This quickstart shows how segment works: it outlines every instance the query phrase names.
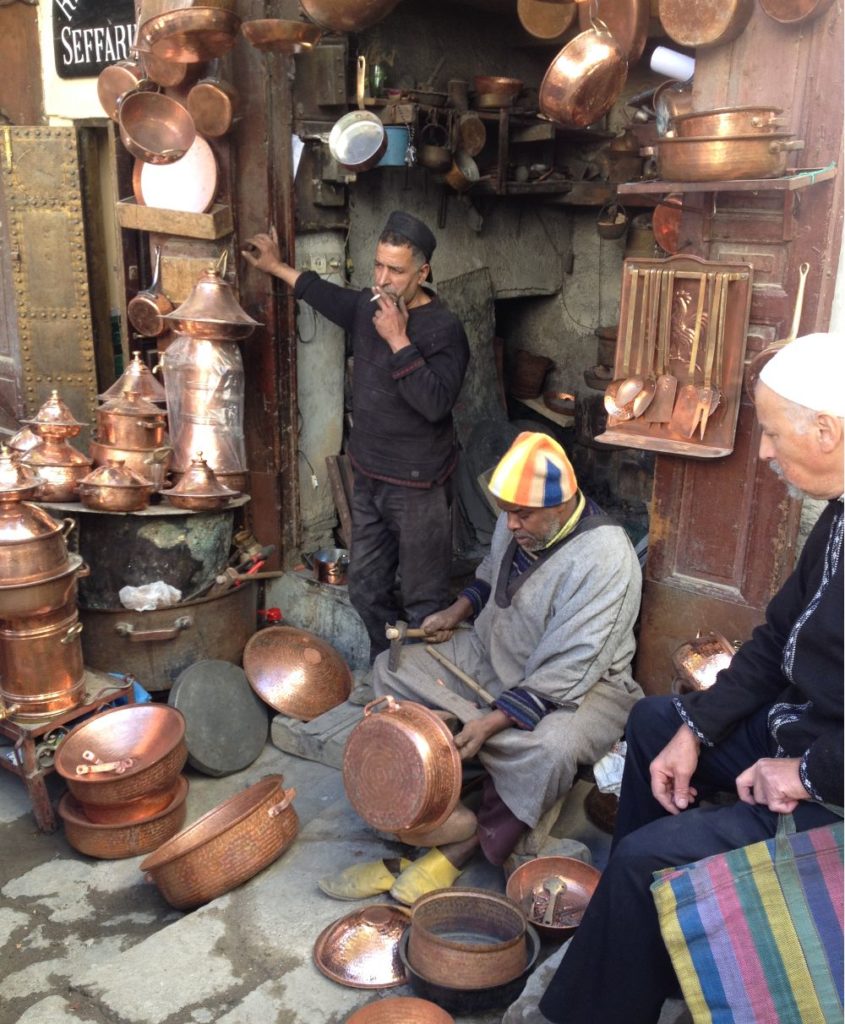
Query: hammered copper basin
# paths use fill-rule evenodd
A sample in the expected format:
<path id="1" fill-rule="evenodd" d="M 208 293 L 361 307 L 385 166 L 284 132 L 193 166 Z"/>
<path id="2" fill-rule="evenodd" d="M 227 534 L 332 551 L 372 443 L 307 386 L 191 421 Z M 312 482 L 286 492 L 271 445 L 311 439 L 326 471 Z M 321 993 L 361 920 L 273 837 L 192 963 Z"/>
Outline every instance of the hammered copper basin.
<path id="1" fill-rule="evenodd" d="M 216 898 L 248 880 L 283 854 L 297 836 L 299 823 L 292 803 L 297 791 L 282 789 L 283 776 L 271 775 L 220 804 L 163 845 L 141 863 L 140 867 L 157 886 L 166 900 L 176 909 L 190 909 Z"/>
<path id="2" fill-rule="evenodd" d="M 388 997 L 374 1002 L 360 1008 L 347 1018 L 346 1024 L 455 1024 L 453 1017 L 434 1002 L 416 997 Z"/>
<path id="3" fill-rule="evenodd" d="M 409 920 L 408 912 L 399 906 L 377 905 L 352 912 L 328 925 L 319 936 L 314 946 L 314 961 L 319 970 L 328 977 L 340 984 L 355 988 L 378 989 L 394 987 L 402 984 L 407 980 L 398 950 L 400 940 Z"/>
<path id="4" fill-rule="evenodd" d="M 308 631 L 291 627 L 276 626 L 265 629 L 253 635 L 246 645 L 243 656 L 243 667 L 252 688 L 264 702 L 281 713 L 302 721 L 308 721 L 344 702 L 351 691 L 352 677 L 348 666 L 342 657 L 330 644 Z"/>
<path id="5" fill-rule="evenodd" d="M 83 721 L 72 730 L 57 750 L 54 767 L 66 781 L 71 792 L 83 804 L 120 804 L 144 795 L 171 787 L 187 761 L 187 747 L 185 741 L 185 720 L 180 712 L 166 705 L 149 703 L 110 709 Z M 96 760 L 110 764 L 131 759 L 133 763 L 122 771 L 78 773 L 77 768 L 96 766 Z M 93 753 L 94 759 L 84 756 Z"/>
<path id="6" fill-rule="evenodd" d="M 587 905 L 601 877 L 600 870 L 575 858 L 553 856 L 540 856 L 519 866 L 507 880 L 506 895 L 521 908 L 526 918 L 542 937 L 560 942 L 569 937 L 580 922 Z M 550 897 L 545 884 L 559 879 L 564 885 L 556 895 L 551 924 L 543 924 Z"/>

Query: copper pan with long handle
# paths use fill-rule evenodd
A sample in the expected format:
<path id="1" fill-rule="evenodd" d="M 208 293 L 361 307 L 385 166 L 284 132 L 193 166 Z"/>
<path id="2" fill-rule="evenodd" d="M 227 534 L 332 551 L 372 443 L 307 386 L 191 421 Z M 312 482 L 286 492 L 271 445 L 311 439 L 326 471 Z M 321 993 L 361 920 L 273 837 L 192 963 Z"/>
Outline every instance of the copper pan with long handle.
<path id="1" fill-rule="evenodd" d="M 598 15 L 619 44 L 630 64 L 636 63 L 643 54 L 648 33 L 650 10 L 649 0 L 598 0 Z M 590 10 L 592 3 L 578 3 L 579 26 L 583 30 L 590 29 Z"/>
<path id="2" fill-rule="evenodd" d="M 364 108 L 364 90 L 366 78 L 366 59 L 363 55 L 358 57 L 356 75 L 356 97 L 359 109 L 346 114 L 337 121 L 331 130 L 329 137 L 329 149 L 333 158 L 342 166 L 349 170 L 356 172 L 368 170 L 379 162 L 387 147 L 387 136 L 382 120 Z"/>

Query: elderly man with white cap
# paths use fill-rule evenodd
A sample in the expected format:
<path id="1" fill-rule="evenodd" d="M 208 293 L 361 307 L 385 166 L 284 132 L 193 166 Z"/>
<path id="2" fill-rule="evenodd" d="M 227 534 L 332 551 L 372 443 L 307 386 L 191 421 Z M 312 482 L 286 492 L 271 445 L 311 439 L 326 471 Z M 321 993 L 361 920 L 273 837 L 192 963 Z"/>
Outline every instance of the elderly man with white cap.
<path id="1" fill-rule="evenodd" d="M 565 451 L 553 438 L 541 433 L 521 433 L 495 469 L 488 485 L 501 510 L 489 553 L 477 569 L 475 579 L 448 608 L 428 616 L 421 625 L 443 653 L 494 697 L 493 707 L 479 707 L 477 695 L 450 671 L 435 662 L 422 645 L 405 646 L 398 669 L 391 673 L 386 653 L 375 660 L 373 683 L 376 694 L 406 698 L 452 714 L 463 724 L 454 739 L 463 760 L 477 755 L 487 773 L 477 815 L 461 804 L 435 832 L 400 833 L 399 840 L 429 850 L 394 878 L 385 863 L 355 865 L 320 885 L 327 894 L 342 898 L 362 898 L 387 889 L 399 902 L 410 903 L 426 891 L 451 885 L 479 846 L 490 863 L 503 864 L 517 845 L 534 829 L 536 842 L 549 831 L 551 813 L 570 788 L 579 765 L 597 762 L 621 736 L 630 708 L 643 693 L 630 674 L 635 644 L 633 630 L 641 598 L 641 574 L 636 555 L 622 527 L 581 493 Z M 473 629 L 452 631 L 471 616 L 476 618 Z"/>
<path id="2" fill-rule="evenodd" d="M 774 837 L 779 813 L 792 813 L 798 832 L 838 820 L 826 805 L 843 805 L 843 416 L 845 412 L 845 336 L 818 334 L 797 339 L 774 355 L 763 368 L 755 388 L 755 406 L 761 430 L 759 454 L 795 493 L 829 501 L 804 546 L 795 570 L 768 606 L 765 623 L 758 627 L 709 689 L 678 697 L 650 697 L 634 706 L 626 731 L 628 748 L 613 846 L 607 869 L 563 960 L 539 1004 L 540 1019 L 569 1024 L 654 1024 L 665 999 L 678 991 L 675 975 L 661 936 L 650 888 L 653 872 Z M 719 791 L 734 792 L 739 799 L 731 805 L 699 806 L 699 799 Z"/>

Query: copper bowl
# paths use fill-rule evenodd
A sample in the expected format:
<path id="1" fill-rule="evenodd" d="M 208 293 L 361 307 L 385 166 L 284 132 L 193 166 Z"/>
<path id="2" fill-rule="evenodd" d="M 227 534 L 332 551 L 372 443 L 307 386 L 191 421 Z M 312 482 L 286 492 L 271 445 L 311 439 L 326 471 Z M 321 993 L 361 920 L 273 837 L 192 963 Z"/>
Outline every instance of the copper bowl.
<path id="1" fill-rule="evenodd" d="M 261 699 L 277 711 L 301 721 L 308 721 L 344 702 L 351 692 L 352 680 L 350 669 L 342 657 L 330 644 L 308 631 L 291 627 L 275 626 L 259 631 L 250 638 L 243 653 L 243 667 L 251 686 Z"/>
<path id="2" fill-rule="evenodd" d="M 495 76 L 474 76 L 474 90 L 478 95 L 494 94 L 513 99 L 522 91 L 524 84 L 522 80 L 512 78 Z"/>
<path id="3" fill-rule="evenodd" d="M 454 1018 L 434 1002 L 416 997 L 386 997 L 360 1008 L 347 1018 L 346 1024 L 455 1024 Z"/>
<path id="4" fill-rule="evenodd" d="M 58 806 L 58 812 L 64 823 L 65 835 L 69 844 L 78 851 L 92 857 L 104 859 L 120 859 L 138 856 L 156 849 L 180 829 L 185 820 L 188 780 L 181 775 L 174 795 L 168 805 L 147 817 L 128 823 L 95 824 L 85 817 L 81 806 L 71 793 L 64 794 Z"/>
<path id="5" fill-rule="evenodd" d="M 317 968 L 330 979 L 348 987 L 370 989 L 382 989 L 403 985 L 407 979 L 398 951 L 399 941 L 409 922 L 409 913 L 403 908 L 390 905 L 376 905 L 357 910 L 333 922 L 322 931 L 315 943 L 313 956 Z"/>
<path id="6" fill-rule="evenodd" d="M 156 850 L 140 864 L 140 870 L 147 873 L 148 880 L 155 883 L 166 900 L 177 909 L 193 908 L 220 896 L 246 881 L 273 862 L 287 850 L 298 833 L 299 823 L 292 802 L 295 796 L 295 789 L 282 790 L 282 775 L 270 775 L 220 804 Z"/>
<path id="7" fill-rule="evenodd" d="M 106 465 L 96 468 L 79 483 L 79 493 L 82 504 L 88 508 L 109 512 L 129 512 L 141 510 L 149 504 L 150 497 L 156 489 L 155 483 L 137 474 L 125 465 L 123 459 L 110 459 Z"/>
<path id="8" fill-rule="evenodd" d="M 522 911 L 528 921 L 542 937 L 560 942 L 569 937 L 577 927 L 601 876 L 601 872 L 594 867 L 574 858 L 554 856 L 540 856 L 521 865 L 509 876 L 506 887 L 506 894 Z M 549 879 L 561 879 L 567 887 L 557 895 L 552 923 L 547 925 L 542 924 L 549 900 L 549 895 L 544 886 Z"/>
<path id="9" fill-rule="evenodd" d="M 166 809 L 180 793 L 183 783 L 187 781 L 184 775 L 180 775 L 174 781 L 172 786 L 167 789 L 141 796 L 125 803 L 112 805 L 102 805 L 76 802 L 84 817 L 93 823 L 105 825 L 127 825 L 143 821 Z"/>
<path id="10" fill-rule="evenodd" d="M 428 893 L 417 900 L 411 908 L 411 923 L 408 942 L 408 959 L 415 970 L 434 983 L 469 989 L 504 984 L 520 976 L 527 966 L 526 921 L 519 906 L 509 898 L 487 890 L 467 888 L 447 888 Z"/>
<path id="11" fill-rule="evenodd" d="M 196 136 L 196 129 L 190 114 L 177 100 L 163 93 L 142 91 L 126 94 L 120 101 L 118 119 L 121 140 L 128 151 L 137 158 L 153 164 L 164 164 L 176 162 L 188 152 Z"/>
<path id="12" fill-rule="evenodd" d="M 121 804 L 156 791 L 170 788 L 186 763 L 185 721 L 181 713 L 167 705 L 150 703 L 110 709 L 83 721 L 71 731 L 58 749 L 55 760 L 55 769 L 66 781 L 73 796 L 83 804 Z M 134 763 L 121 774 L 111 772 L 79 775 L 76 767 L 90 763 L 82 755 L 90 750 L 100 761 L 109 763 L 131 758 Z"/>
<path id="13" fill-rule="evenodd" d="M 364 709 L 364 718 L 350 733 L 344 750 L 343 781 L 348 799 L 358 814 L 376 829 L 394 833 L 407 830 L 429 830 L 443 823 L 456 806 L 460 795 L 462 776 L 461 761 L 451 733 L 444 720 L 422 705 L 385 696 L 369 703 Z"/>

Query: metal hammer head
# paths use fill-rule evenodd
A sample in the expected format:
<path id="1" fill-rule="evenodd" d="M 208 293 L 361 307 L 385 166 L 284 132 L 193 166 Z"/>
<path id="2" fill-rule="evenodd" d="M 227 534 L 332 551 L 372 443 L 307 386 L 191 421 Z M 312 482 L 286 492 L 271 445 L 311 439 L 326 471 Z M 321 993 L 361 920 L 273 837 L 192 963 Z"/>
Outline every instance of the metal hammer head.
<path id="1" fill-rule="evenodd" d="M 394 671 L 398 670 L 401 653 L 401 649 L 406 637 L 408 628 L 407 622 L 398 619 L 394 625 L 386 624 L 385 629 L 385 636 L 390 642 L 388 662 L 388 667 L 390 671 Z"/>

